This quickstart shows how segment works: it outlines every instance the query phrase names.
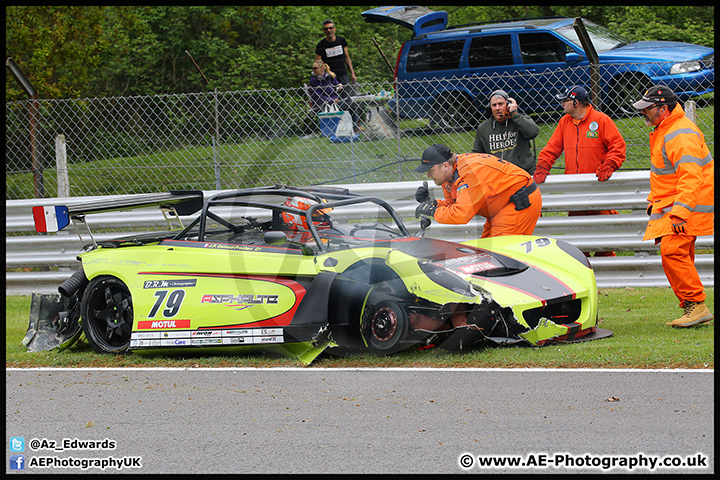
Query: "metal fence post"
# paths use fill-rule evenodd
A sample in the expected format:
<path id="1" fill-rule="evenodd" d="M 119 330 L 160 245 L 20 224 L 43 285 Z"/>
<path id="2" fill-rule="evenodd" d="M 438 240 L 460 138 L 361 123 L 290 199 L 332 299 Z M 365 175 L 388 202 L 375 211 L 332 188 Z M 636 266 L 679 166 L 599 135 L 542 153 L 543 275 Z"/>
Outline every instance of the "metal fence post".
<path id="1" fill-rule="evenodd" d="M 218 97 L 218 91 L 217 86 L 214 90 L 214 106 L 215 128 L 215 134 L 213 142 L 213 159 L 215 175 L 215 183 L 216 189 L 221 189 L 221 180 L 220 167 L 218 155 L 219 145 L 219 120 Z"/>

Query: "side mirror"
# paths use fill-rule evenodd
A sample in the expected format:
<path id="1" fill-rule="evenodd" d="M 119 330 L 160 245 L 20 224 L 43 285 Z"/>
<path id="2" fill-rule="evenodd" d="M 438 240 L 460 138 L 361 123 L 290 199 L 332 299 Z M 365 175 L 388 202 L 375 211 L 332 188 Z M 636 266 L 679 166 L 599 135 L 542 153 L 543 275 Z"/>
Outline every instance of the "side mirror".
<path id="1" fill-rule="evenodd" d="M 278 246 L 286 244 L 295 245 L 300 247 L 303 255 L 314 255 L 315 251 L 307 245 L 301 243 L 288 240 L 287 236 L 284 232 L 280 231 L 269 231 L 264 234 L 263 239 L 265 243 L 269 245 Z"/>
<path id="2" fill-rule="evenodd" d="M 263 238 L 265 243 L 269 245 L 282 245 L 288 242 L 287 236 L 284 232 L 280 231 L 269 231 L 265 233 Z"/>
<path id="3" fill-rule="evenodd" d="M 570 52 L 565 55 L 566 62 L 569 63 L 575 63 L 579 62 L 584 59 L 584 57 L 576 52 Z"/>

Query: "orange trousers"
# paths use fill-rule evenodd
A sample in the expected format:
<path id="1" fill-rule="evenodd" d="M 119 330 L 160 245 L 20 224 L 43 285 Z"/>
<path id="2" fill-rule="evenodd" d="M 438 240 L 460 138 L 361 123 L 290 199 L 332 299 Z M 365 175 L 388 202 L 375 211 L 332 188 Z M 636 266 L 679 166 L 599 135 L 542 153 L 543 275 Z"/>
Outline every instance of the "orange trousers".
<path id="1" fill-rule="evenodd" d="M 512 235 L 532 235 L 541 213 L 542 203 L 542 196 L 540 190 L 538 188 L 528 196 L 531 206 L 519 211 L 515 209 L 515 204 L 511 202 L 490 218 L 486 219 L 481 238 L 494 237 Z"/>
<path id="2" fill-rule="evenodd" d="M 662 263 L 663 269 L 672 289 L 679 300 L 681 308 L 685 301 L 703 302 L 706 296 L 702 282 L 695 266 L 695 243 L 697 237 L 685 235 L 665 235 L 660 240 Z"/>

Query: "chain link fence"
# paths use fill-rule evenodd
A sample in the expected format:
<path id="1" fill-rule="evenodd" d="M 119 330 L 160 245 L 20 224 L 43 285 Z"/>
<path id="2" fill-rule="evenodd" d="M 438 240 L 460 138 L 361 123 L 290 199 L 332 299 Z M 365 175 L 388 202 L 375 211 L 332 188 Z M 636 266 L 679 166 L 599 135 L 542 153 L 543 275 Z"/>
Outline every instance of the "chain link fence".
<path id="1" fill-rule="evenodd" d="M 31 100 L 6 103 L 6 199 L 65 196 L 87 196 L 163 192 L 176 189 L 215 190 L 278 184 L 307 185 L 326 183 L 369 183 L 424 179 L 412 170 L 423 149 L 434 143 L 444 143 L 458 153 L 471 152 L 477 125 L 489 116 L 487 94 L 497 89 L 525 92 L 515 96 L 521 111 L 530 114 L 541 129 L 533 144 L 535 158 L 546 144 L 562 114 L 555 85 L 572 85 L 580 73 L 589 79 L 587 70 L 580 72 L 571 69 L 518 76 L 477 77 L 405 82 L 362 82 L 355 85 L 351 111 L 356 120 L 349 131 L 341 113 L 313 111 L 308 88 L 196 93 L 189 94 L 61 100 Z M 622 170 L 641 170 L 649 168 L 648 132 L 652 129 L 626 105 L 640 98 L 647 85 L 633 77 L 624 82 L 597 85 L 593 104 L 613 117 L 627 144 L 627 157 Z M 690 109 L 714 156 L 714 92 L 694 97 Z M 562 173 L 565 161 L 561 155 L 551 173 Z M 699 95 L 707 86 L 696 87 Z"/>

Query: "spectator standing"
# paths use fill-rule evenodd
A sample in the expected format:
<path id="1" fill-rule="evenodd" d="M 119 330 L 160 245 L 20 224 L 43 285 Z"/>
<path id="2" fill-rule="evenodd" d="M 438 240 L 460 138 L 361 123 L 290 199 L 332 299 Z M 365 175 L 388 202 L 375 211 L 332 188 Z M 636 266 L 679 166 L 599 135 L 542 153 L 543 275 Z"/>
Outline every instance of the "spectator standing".
<path id="1" fill-rule="evenodd" d="M 344 85 L 349 85 L 356 82 L 356 78 L 350 56 L 348 50 L 348 44 L 345 38 L 336 34 L 334 22 L 330 19 L 326 19 L 323 23 L 323 31 L 325 38 L 318 43 L 315 50 L 315 59 L 320 60 L 329 65 L 330 69 L 336 74 L 338 81 Z M 350 74 L 348 77 L 348 68 Z"/>
<path id="2" fill-rule="evenodd" d="M 508 161 L 522 168 L 532 175 L 536 167 L 536 160 L 531 149 L 531 141 L 539 134 L 539 127 L 530 116 L 519 112 L 517 102 L 502 90 L 496 90 L 491 95 L 488 107 L 493 117 L 486 120 L 478 127 L 472 151 L 474 153 L 487 153 Z"/>
<path id="3" fill-rule="evenodd" d="M 447 146 L 440 144 L 430 146 L 423 152 L 421 163 L 414 171 L 425 174 L 437 185 L 442 187 L 444 199 L 438 200 L 431 198 L 426 182 L 416 190 L 415 198 L 420 204 L 415 211 L 416 217 L 423 215 L 433 218 L 440 223 L 451 224 L 467 224 L 474 215 L 480 215 L 486 218 L 481 238 L 509 235 L 531 235 L 540 216 L 542 204 L 541 194 L 531 175 L 518 166 L 489 154 L 471 153 L 459 155 L 453 154 Z"/>
<path id="4" fill-rule="evenodd" d="M 696 236 L 714 234 L 714 161 L 705 142 L 704 135 L 696 125 L 686 117 L 675 93 L 665 85 L 655 85 L 650 88 L 639 101 L 632 105 L 644 114 L 646 125 L 655 127 L 649 136 L 651 157 L 649 206 L 647 211 L 650 217 L 643 240 L 652 239 L 659 243 L 664 272 L 684 312 L 682 316 L 666 324 L 676 328 L 692 327 L 710 322 L 714 318 L 704 302 L 706 297 L 703 285 L 694 263 Z"/>
<path id="5" fill-rule="evenodd" d="M 556 159 L 564 152 L 565 158 L 565 174 L 594 173 L 600 182 L 608 180 L 614 171 L 620 167 L 626 158 L 626 144 L 617 127 L 609 116 L 594 109 L 590 102 L 586 89 L 580 86 L 576 86 L 559 93 L 556 97 L 560 100 L 565 114 L 560 120 L 549 141 L 539 154 L 537 167 L 533 175 L 535 182 L 539 184 L 543 183 Z M 617 210 L 583 210 L 569 212 L 569 216 L 618 214 Z M 615 256 L 615 252 L 596 252 L 594 256 Z"/>

